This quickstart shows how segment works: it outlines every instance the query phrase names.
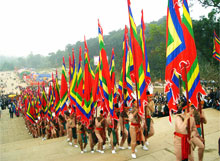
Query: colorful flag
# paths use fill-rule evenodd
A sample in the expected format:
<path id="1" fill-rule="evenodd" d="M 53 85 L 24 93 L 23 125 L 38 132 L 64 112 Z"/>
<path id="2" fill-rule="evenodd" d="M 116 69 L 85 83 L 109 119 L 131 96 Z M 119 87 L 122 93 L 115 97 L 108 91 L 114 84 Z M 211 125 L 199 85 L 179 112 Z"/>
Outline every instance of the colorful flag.
<path id="1" fill-rule="evenodd" d="M 124 44 L 123 49 L 124 53 L 122 66 L 123 72 L 123 93 L 124 103 L 127 102 L 127 103 L 131 101 L 132 101 L 133 97 L 132 98 L 133 89 L 131 75 L 130 68 L 131 70 L 131 65 L 133 62 L 133 58 L 131 50 L 129 46 L 128 39 L 127 31 L 128 31 L 126 26 L 125 25 L 125 30 L 124 41 L 123 46 Z"/>
<path id="2" fill-rule="evenodd" d="M 114 104 L 117 103 L 116 87 L 115 76 L 115 63 L 114 59 L 115 61 L 115 56 L 114 49 L 112 49 L 112 54 L 110 64 L 110 70 L 109 68 L 112 85 L 113 97 L 113 102 Z"/>
<path id="3" fill-rule="evenodd" d="M 139 43 L 136 27 L 133 17 L 130 5 L 130 0 L 128 0 L 128 10 L 130 26 L 131 44 L 132 52 L 134 60 L 134 64 L 135 76 L 137 88 L 138 96 L 139 110 L 139 114 L 142 115 L 144 114 L 144 104 L 146 97 L 146 83 L 144 70 L 143 63 L 144 62 L 143 57 L 141 46 Z"/>
<path id="4" fill-rule="evenodd" d="M 125 76 L 126 70 L 125 72 L 126 67 L 125 56 L 126 58 L 125 52 L 126 54 L 125 50 L 126 46 L 126 42 L 128 30 L 126 24 L 125 27 L 124 32 L 123 47 L 122 47 L 124 54 L 123 53 L 122 67 L 120 76 L 118 88 L 118 92 L 120 96 L 120 98 L 123 102 L 124 100 L 124 98 L 123 89 L 126 88 L 126 74 Z M 121 111 L 123 111 L 123 107 L 122 106 Z"/>
<path id="5" fill-rule="evenodd" d="M 187 0 L 183 0 L 183 12 L 182 25 L 184 36 L 186 47 L 186 48 L 184 51 L 184 55 L 187 77 L 182 74 L 183 81 L 187 79 L 189 99 L 192 104 L 197 108 L 198 108 L 198 93 L 200 93 L 204 95 L 206 95 L 205 91 L 203 90 L 201 85 L 200 82 L 200 77 L 199 66 L 197 56 L 196 48 L 195 43 L 193 30 L 192 23 L 190 16 Z M 184 88 L 185 86 L 185 82 L 183 82 Z"/>
<path id="6" fill-rule="evenodd" d="M 132 101 L 133 97 L 132 98 L 133 88 L 132 82 L 133 84 L 131 77 L 131 66 L 133 62 L 133 58 L 132 54 L 128 41 L 128 36 L 126 35 L 125 45 L 124 47 L 125 63 L 125 87 L 127 91 L 127 93 L 125 99 L 127 101 Z"/>
<path id="7" fill-rule="evenodd" d="M 100 57 L 99 55 L 100 61 L 99 72 L 100 88 L 104 102 L 105 106 L 110 113 L 110 115 L 113 119 L 115 116 L 113 102 L 113 97 L 112 84 L 110 76 L 109 68 L 107 59 L 107 55 L 105 49 L 103 35 L 103 30 L 98 20 L 98 29 L 100 52 Z"/>
<path id="8" fill-rule="evenodd" d="M 53 93 L 53 92 L 51 84 L 50 83 L 49 90 L 49 95 L 48 100 L 49 98 L 48 106 L 48 110 L 47 115 L 48 119 L 51 119 L 52 117 L 52 113 L 54 105 L 53 98 L 54 100 Z"/>
<path id="9" fill-rule="evenodd" d="M 170 88 L 169 87 L 169 92 L 167 92 L 167 99 L 169 110 L 169 122 L 171 123 L 172 122 L 171 119 L 171 110 L 175 112 L 179 111 L 178 110 L 176 102 L 174 101 L 172 89 Z"/>
<path id="10" fill-rule="evenodd" d="M 40 91 L 39 81 L 38 83 L 38 87 L 37 100 L 37 105 L 36 105 L 38 110 L 37 115 L 37 116 L 41 116 L 42 117 L 41 115 L 42 111 L 42 104 Z"/>
<path id="11" fill-rule="evenodd" d="M 90 61 L 88 53 L 88 49 L 85 37 L 84 38 L 85 49 L 84 60 L 85 61 L 84 64 L 85 64 L 84 69 L 84 77 L 83 75 L 84 82 L 84 86 L 83 101 L 84 105 L 83 106 L 78 108 L 81 113 L 82 118 L 81 120 L 83 123 L 84 121 L 87 127 L 89 125 L 89 121 L 91 118 L 92 112 L 94 108 L 93 98 L 92 93 L 93 84 L 94 80 L 94 74 L 92 70 L 90 65 Z"/>
<path id="12" fill-rule="evenodd" d="M 72 64 L 71 56 L 69 55 L 69 85 L 70 85 L 73 78 L 73 64 Z M 71 51 L 74 52 L 74 51 Z M 73 49 L 72 49 L 73 50 Z"/>
<path id="13" fill-rule="evenodd" d="M 47 113 L 48 108 L 47 105 L 47 96 L 46 95 L 44 81 L 43 84 L 42 91 L 43 89 L 42 94 L 42 106 L 44 115 L 48 114 Z"/>
<path id="14" fill-rule="evenodd" d="M 121 108 L 120 111 L 123 111 L 124 97 L 123 90 L 123 68 L 122 68 L 119 81 L 118 88 L 118 92 L 120 97 L 120 101 L 123 101 L 122 103 L 123 103 Z"/>
<path id="15" fill-rule="evenodd" d="M 61 104 L 60 95 L 60 91 L 58 82 L 58 78 L 57 69 L 56 71 L 55 86 L 55 105 L 54 103 L 56 115 L 57 117 L 60 111 L 60 102 Z"/>
<path id="16" fill-rule="evenodd" d="M 172 96 L 174 98 L 170 99 L 172 98 L 168 99 L 173 101 L 169 104 L 171 105 L 175 103 L 174 102 L 178 99 L 179 93 L 179 89 L 178 89 L 174 87 L 178 87 L 175 85 L 177 76 L 181 73 L 180 62 L 184 60 L 183 58 L 183 54 L 186 47 L 185 48 L 185 44 L 181 22 L 180 15 L 179 11 L 178 0 L 168 0 L 167 16 L 166 37 L 166 46 L 167 44 L 166 53 L 166 61 L 165 80 L 166 82 L 165 93 L 169 93 L 170 92 L 169 96 L 171 97 Z M 170 109 L 174 108 L 172 107 L 174 106 L 169 106 Z M 172 90 L 172 94 L 171 96 L 171 92 Z"/>
<path id="17" fill-rule="evenodd" d="M 214 30 L 214 36 L 213 41 L 214 45 L 213 50 L 213 57 L 219 61 L 220 61 L 220 40 L 216 33 L 215 32 Z"/>
<path id="18" fill-rule="evenodd" d="M 95 72 L 95 76 L 93 88 L 93 92 L 92 90 L 93 95 L 94 107 L 97 108 L 98 102 L 102 99 L 100 89 L 99 73 L 100 59 L 99 61 L 99 62 L 96 68 Z"/>
<path id="19" fill-rule="evenodd" d="M 181 74 L 181 62 L 184 61 L 184 52 L 183 52 L 186 48 L 183 34 L 183 30 L 181 24 L 181 20 L 179 11 L 178 0 L 168 0 L 167 17 L 166 36 L 166 42 L 167 46 L 166 51 L 166 63 L 165 80 L 168 84 L 172 78 L 172 74 L 174 73 L 174 69 L 177 74 Z"/>
<path id="20" fill-rule="evenodd" d="M 146 29 L 145 24 L 143 18 L 143 10 L 140 12 L 142 13 L 141 22 L 140 36 L 141 46 L 142 51 L 143 55 L 143 64 L 145 75 L 146 84 L 146 88 L 148 88 L 148 86 L 151 82 L 150 70 L 147 54 L 147 49 L 146 44 L 145 33 L 144 35 L 145 31 L 145 27 Z"/>
<path id="21" fill-rule="evenodd" d="M 32 101 L 30 100 L 32 100 L 31 98 L 28 102 L 26 114 L 26 117 L 32 124 L 35 123 L 36 117 L 36 113 L 35 109 L 32 105 Z"/>
<path id="22" fill-rule="evenodd" d="M 70 96 L 71 104 L 72 106 L 76 106 L 76 91 L 77 87 L 76 89 L 77 85 L 77 75 L 76 64 L 74 52 L 74 49 L 72 49 L 72 60 L 73 58 L 72 67 L 73 71 L 71 84 L 70 85 Z"/>
<path id="23" fill-rule="evenodd" d="M 52 72 L 52 88 L 53 98 L 52 105 L 51 112 L 55 112 L 55 108 L 56 96 L 55 92 L 56 88 L 56 85 L 55 80 Z"/>
<path id="24" fill-rule="evenodd" d="M 77 81 L 76 98 L 75 96 L 76 100 L 76 108 L 77 106 L 76 111 L 77 117 L 80 117 L 81 115 L 80 109 L 83 107 L 83 78 L 82 63 L 82 49 L 80 45 L 79 52 L 79 63 L 78 68 Z"/>
<path id="25" fill-rule="evenodd" d="M 67 110 L 67 104 L 66 104 L 68 100 L 68 91 L 67 80 L 66 73 L 65 60 L 63 56 L 62 74 L 61 77 L 61 82 L 60 97 L 61 98 L 60 102 L 61 100 L 60 105 L 60 110 L 62 115 L 65 113 L 63 112 Z"/>

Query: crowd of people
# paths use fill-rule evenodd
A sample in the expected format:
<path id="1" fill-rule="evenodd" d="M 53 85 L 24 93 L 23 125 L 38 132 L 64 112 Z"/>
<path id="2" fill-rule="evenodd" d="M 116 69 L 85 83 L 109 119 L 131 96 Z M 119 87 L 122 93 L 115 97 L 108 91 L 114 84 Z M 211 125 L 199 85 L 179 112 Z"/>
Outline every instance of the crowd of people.
<path id="1" fill-rule="evenodd" d="M 9 112 L 10 118 L 13 118 L 15 114 L 16 117 L 19 117 L 20 113 L 20 109 L 17 103 L 17 100 L 12 98 L 8 98 L 5 94 L 4 96 L 1 96 L 0 99 L 0 110 L 4 110 L 8 108 Z"/>
<path id="2" fill-rule="evenodd" d="M 90 151 L 91 153 L 98 152 L 103 154 L 107 145 L 111 148 L 112 154 L 116 154 L 116 146 L 120 151 L 126 148 L 131 149 L 131 157 L 136 159 L 136 153 L 137 151 L 136 146 L 141 145 L 143 150 L 148 150 L 149 146 L 149 138 L 154 135 L 154 125 L 152 116 L 156 115 L 155 109 L 157 109 L 155 105 L 161 100 L 162 105 L 164 95 L 158 94 L 153 95 L 149 94 L 148 96 L 148 103 L 145 107 L 145 116 L 140 116 L 138 111 L 137 104 L 134 99 L 130 106 L 126 105 L 123 111 L 120 110 L 119 104 L 116 104 L 115 109 L 118 119 L 114 119 L 107 115 L 101 110 L 100 111 L 97 116 L 92 116 L 88 127 L 82 124 L 80 118 L 77 118 L 73 109 L 69 107 L 69 110 L 65 111 L 64 114 L 49 120 L 45 118 L 38 119 L 34 125 L 23 115 L 27 129 L 28 129 L 30 134 L 35 138 L 40 137 L 44 140 L 62 136 L 66 136 L 68 144 L 75 147 L 79 147 L 82 154 L 87 152 L 87 146 L 89 143 Z M 199 149 L 198 154 L 199 160 L 203 160 L 204 146 L 200 124 L 201 122 L 206 123 L 207 121 L 203 112 L 201 115 L 192 104 L 189 113 L 185 112 L 177 115 L 177 118 L 175 122 L 175 131 L 174 144 L 177 160 L 182 157 L 182 152 L 184 151 L 181 140 L 188 136 L 187 126 L 187 121 L 189 118 L 191 122 L 190 126 L 191 132 L 191 141 L 190 146 L 194 149 L 197 145 Z M 193 157 L 192 152 L 188 157 Z M 181 110 L 185 111 L 185 109 Z"/>
<path id="3" fill-rule="evenodd" d="M 107 140 L 108 142 L 113 154 L 116 153 L 116 145 L 121 150 L 125 149 L 125 144 L 127 144 L 129 150 L 130 148 L 132 153 L 132 158 L 136 158 L 135 152 L 137 151 L 136 146 L 141 144 L 143 150 L 148 150 L 149 143 L 148 140 L 150 137 L 154 135 L 154 131 L 153 122 L 151 117 L 155 109 L 154 104 L 153 95 L 148 95 L 148 103 L 145 107 L 146 114 L 144 118 L 140 116 L 137 107 L 137 103 L 134 99 L 133 102 L 129 107 L 126 103 L 124 110 L 120 110 L 119 104 L 115 104 L 115 110 L 117 117 L 115 118 L 110 117 L 110 115 L 101 110 L 97 112 L 96 116 L 92 116 L 89 125 L 87 126 L 81 122 L 80 118 L 76 117 L 75 111 L 69 106 L 68 110 L 64 112 L 64 115 L 60 115 L 56 118 L 54 113 L 51 115 L 55 116 L 50 120 L 45 117 L 43 118 L 39 118 L 34 124 L 29 121 L 26 116 L 25 108 L 22 108 L 23 117 L 25 121 L 26 126 L 30 134 L 35 138 L 40 137 L 44 140 L 63 136 L 67 136 L 67 142 L 72 146 L 77 147 L 79 146 L 82 153 L 86 152 L 86 147 L 88 143 L 91 150 L 91 154 L 95 152 L 94 146 L 97 145 L 96 151 L 103 154 Z"/>
<path id="4" fill-rule="evenodd" d="M 155 95 L 154 99 L 155 107 L 155 111 L 152 116 L 155 117 L 162 117 L 167 116 L 169 115 L 169 111 L 167 99 L 166 95 L 165 95 L 162 93 L 160 93 L 156 92 Z"/>
<path id="5" fill-rule="evenodd" d="M 43 140 L 66 136 L 68 144 L 74 147 L 79 147 L 82 154 L 87 151 L 87 145 L 89 145 L 91 153 L 98 152 L 103 154 L 106 148 L 106 143 L 111 148 L 112 154 L 116 154 L 116 148 L 122 150 L 126 148 L 131 149 L 131 157 L 136 159 L 136 153 L 137 151 L 136 146 L 141 145 L 143 150 L 148 150 L 149 146 L 149 138 L 154 135 L 154 128 L 153 117 L 161 117 L 169 115 L 169 108 L 168 108 L 166 95 L 159 93 L 155 93 L 154 95 L 147 93 L 148 103 L 144 106 L 145 115 L 140 115 L 136 100 L 134 99 L 131 104 L 125 103 L 125 107 L 121 111 L 120 103 L 115 103 L 115 111 L 117 118 L 113 118 L 102 110 L 95 113 L 91 119 L 88 126 L 82 123 L 80 118 L 76 116 L 76 111 L 69 106 L 67 111 L 65 111 L 63 115 L 56 116 L 53 111 L 51 120 L 46 117 L 38 117 L 35 123 L 33 123 L 27 118 L 26 109 L 19 104 L 16 99 L 11 99 L 1 98 L 0 103 L 1 109 L 8 107 L 11 119 L 13 115 L 14 112 L 18 118 L 21 113 L 25 121 L 26 128 L 34 138 L 42 137 Z M 198 145 L 198 154 L 199 160 L 203 160 L 204 146 L 204 138 L 202 137 L 202 133 L 200 125 L 201 123 L 207 123 L 204 113 L 198 112 L 192 104 L 189 113 L 185 112 L 186 102 L 184 95 L 181 95 L 175 122 L 174 145 L 177 160 L 186 157 L 186 148 L 192 148 L 192 151 Z M 211 90 L 206 97 L 201 100 L 201 104 L 203 108 L 213 107 L 219 110 L 219 104 L 214 103 L 219 101 L 219 87 L 215 91 Z M 182 141 L 188 137 L 187 124 L 188 119 L 190 122 L 191 138 L 189 146 Z M 189 158 L 193 158 L 192 152 L 190 155 L 188 153 Z"/>
<path id="6" fill-rule="evenodd" d="M 212 88 L 209 93 L 208 92 L 207 96 L 204 97 L 204 108 L 208 108 L 210 107 L 216 109 L 220 111 L 220 89 L 218 86 L 217 88 L 213 90 Z"/>

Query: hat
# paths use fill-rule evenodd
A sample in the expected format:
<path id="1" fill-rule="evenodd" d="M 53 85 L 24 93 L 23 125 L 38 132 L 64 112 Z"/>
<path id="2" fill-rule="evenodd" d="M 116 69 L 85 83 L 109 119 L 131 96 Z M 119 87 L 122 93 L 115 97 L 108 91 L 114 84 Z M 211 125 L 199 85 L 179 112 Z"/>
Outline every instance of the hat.
<path id="1" fill-rule="evenodd" d="M 147 94 L 147 97 L 153 97 L 153 94 Z"/>
<path id="2" fill-rule="evenodd" d="M 187 109 L 187 105 L 183 107 L 182 110 L 183 110 Z M 189 107 L 191 107 L 193 105 L 194 108 L 194 105 L 191 103 L 189 103 Z"/>
<path id="3" fill-rule="evenodd" d="M 146 93 L 147 97 L 150 97 L 154 95 L 149 92 L 151 91 L 147 91 Z"/>

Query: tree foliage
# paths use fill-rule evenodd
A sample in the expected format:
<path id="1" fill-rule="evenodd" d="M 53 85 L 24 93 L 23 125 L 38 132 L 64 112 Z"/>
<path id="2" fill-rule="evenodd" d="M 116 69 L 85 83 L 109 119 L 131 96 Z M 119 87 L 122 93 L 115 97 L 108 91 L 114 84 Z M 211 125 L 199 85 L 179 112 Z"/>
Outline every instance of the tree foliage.
<path id="1" fill-rule="evenodd" d="M 219 13 L 220 9 L 220 0 L 198 0 L 202 5 L 204 7 L 215 7 L 218 11 Z"/>

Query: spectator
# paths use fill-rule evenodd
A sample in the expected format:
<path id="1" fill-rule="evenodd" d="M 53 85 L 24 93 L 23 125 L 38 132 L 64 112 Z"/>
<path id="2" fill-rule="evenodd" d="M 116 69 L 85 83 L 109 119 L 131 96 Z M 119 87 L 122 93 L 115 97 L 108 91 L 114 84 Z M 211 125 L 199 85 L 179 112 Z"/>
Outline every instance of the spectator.
<path id="1" fill-rule="evenodd" d="M 219 100 L 220 98 L 220 88 L 218 87 L 217 86 L 215 93 L 215 100 Z"/>
<path id="2" fill-rule="evenodd" d="M 13 118 L 13 114 L 14 112 L 13 107 L 11 105 L 10 103 L 8 107 L 9 107 L 10 118 Z"/>
<path id="3" fill-rule="evenodd" d="M 218 110 L 220 110 L 220 101 L 219 100 L 215 100 L 214 104 L 214 108 Z"/>
<path id="4" fill-rule="evenodd" d="M 169 110 L 167 102 L 166 102 L 164 106 L 164 114 L 165 116 L 169 116 Z"/>
<path id="5" fill-rule="evenodd" d="M 160 102 L 158 105 L 158 117 L 162 117 L 163 115 L 162 110 L 162 106 Z"/>

